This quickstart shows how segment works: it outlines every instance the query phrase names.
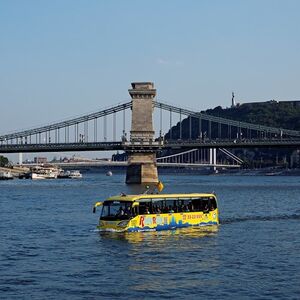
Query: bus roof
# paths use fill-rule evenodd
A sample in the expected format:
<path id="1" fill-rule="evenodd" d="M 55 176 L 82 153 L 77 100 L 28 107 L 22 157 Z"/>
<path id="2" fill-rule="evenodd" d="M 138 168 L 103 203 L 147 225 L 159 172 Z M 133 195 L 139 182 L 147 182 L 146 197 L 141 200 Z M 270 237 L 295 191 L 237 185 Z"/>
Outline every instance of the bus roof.
<path id="1" fill-rule="evenodd" d="M 171 199 L 178 198 L 188 198 L 207 197 L 212 197 L 216 198 L 216 195 L 212 193 L 192 193 L 188 194 L 147 194 L 131 195 L 127 195 L 123 194 L 115 196 L 110 197 L 104 201 L 131 201 L 133 202 L 138 200 L 147 199 L 164 199 L 173 198 Z"/>

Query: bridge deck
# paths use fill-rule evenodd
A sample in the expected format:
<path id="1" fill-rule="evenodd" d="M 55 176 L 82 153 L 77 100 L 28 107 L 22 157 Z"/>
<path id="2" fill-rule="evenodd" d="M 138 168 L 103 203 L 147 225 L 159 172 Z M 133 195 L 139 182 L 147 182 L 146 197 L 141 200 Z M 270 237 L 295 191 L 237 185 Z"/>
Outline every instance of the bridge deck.
<path id="1" fill-rule="evenodd" d="M 136 152 L 151 151 L 156 151 L 160 149 L 185 149 L 208 148 L 256 148 L 260 147 L 269 148 L 277 147 L 286 148 L 291 146 L 296 147 L 300 147 L 300 139 L 266 139 L 218 140 L 186 140 L 166 141 L 162 143 L 153 142 L 155 143 L 140 143 L 136 142 L 132 143 L 112 142 L 100 142 L 78 143 L 60 143 L 38 144 L 4 144 L 0 145 L 0 153 L 26 153 L 49 152 L 89 151 L 103 151 L 120 150 Z"/>

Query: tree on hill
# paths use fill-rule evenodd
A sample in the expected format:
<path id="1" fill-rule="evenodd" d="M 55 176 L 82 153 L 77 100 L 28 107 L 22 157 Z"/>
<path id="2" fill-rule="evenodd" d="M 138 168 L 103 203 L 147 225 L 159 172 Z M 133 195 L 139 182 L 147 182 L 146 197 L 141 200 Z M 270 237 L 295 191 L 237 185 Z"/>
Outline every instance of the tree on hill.
<path id="1" fill-rule="evenodd" d="M 268 101 L 270 102 L 256 103 L 246 103 L 236 107 L 223 109 L 219 106 L 213 109 L 208 109 L 205 113 L 212 115 L 235 120 L 240 121 L 256 124 L 280 128 L 295 130 L 300 130 L 300 106 L 294 104 L 290 102 L 284 102 Z"/>
<path id="2" fill-rule="evenodd" d="M 224 109 L 220 106 L 202 112 L 202 113 L 233 120 L 279 128 L 294 130 L 300 130 L 300 106 L 289 102 L 284 102 L 268 101 L 270 102 L 256 103 L 247 103 L 234 107 Z M 181 131 L 182 129 L 182 138 L 185 139 L 190 138 L 195 139 L 199 137 L 199 120 L 196 118 L 192 118 L 191 122 L 192 132 L 190 137 L 190 129 L 189 131 L 190 123 L 189 118 L 182 120 Z M 222 125 L 220 129 L 216 123 L 212 123 L 211 132 L 211 138 L 218 138 L 216 137 L 226 138 L 228 129 L 226 125 Z M 180 123 L 178 122 L 165 136 L 166 139 L 180 139 Z M 208 134 L 209 130 L 207 121 L 202 120 L 201 128 L 203 133 Z M 232 127 L 232 136 L 235 136 L 238 128 Z M 255 138 L 255 132 L 253 132 L 251 137 Z M 219 136 L 219 129 L 221 132 L 221 136 Z M 242 129 L 243 137 L 244 133 Z"/>
<path id="3" fill-rule="evenodd" d="M 9 161 L 8 158 L 5 157 L 0 155 L 0 167 L 4 167 L 8 165 Z"/>

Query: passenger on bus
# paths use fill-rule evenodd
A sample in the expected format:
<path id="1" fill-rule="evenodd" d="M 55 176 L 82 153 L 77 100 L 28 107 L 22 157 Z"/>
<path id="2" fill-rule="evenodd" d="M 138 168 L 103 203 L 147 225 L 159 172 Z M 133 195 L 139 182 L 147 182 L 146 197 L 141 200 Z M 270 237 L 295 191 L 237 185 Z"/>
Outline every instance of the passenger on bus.
<path id="1" fill-rule="evenodd" d="M 183 211 L 185 212 L 189 212 L 190 211 L 187 205 L 184 205 Z"/>
<path id="2" fill-rule="evenodd" d="M 208 213 L 209 210 L 208 203 L 205 203 L 204 208 L 203 212 L 204 210 L 204 213 Z"/>
<path id="3" fill-rule="evenodd" d="M 120 207 L 116 215 L 119 216 L 123 216 L 124 215 L 124 211 L 122 207 Z"/>
<path id="4" fill-rule="evenodd" d="M 131 216 L 131 211 L 130 206 L 127 206 L 125 209 L 124 214 L 129 216 L 130 214 Z"/>
<path id="5" fill-rule="evenodd" d="M 154 209 L 154 213 L 160 214 L 161 212 L 160 208 L 158 207 L 160 206 L 155 206 Z"/>

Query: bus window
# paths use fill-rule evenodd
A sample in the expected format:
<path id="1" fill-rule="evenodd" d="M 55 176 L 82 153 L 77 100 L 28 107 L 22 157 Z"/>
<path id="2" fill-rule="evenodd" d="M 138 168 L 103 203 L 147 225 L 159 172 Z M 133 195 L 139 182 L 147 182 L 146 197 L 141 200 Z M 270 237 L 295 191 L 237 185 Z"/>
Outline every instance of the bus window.
<path id="1" fill-rule="evenodd" d="M 194 199 L 193 198 L 192 203 L 194 210 L 195 211 L 197 212 L 202 211 L 202 199 L 200 198 L 198 199 Z"/>
<path id="2" fill-rule="evenodd" d="M 138 214 L 142 215 L 149 214 L 151 213 L 152 207 L 152 199 L 150 198 L 144 198 L 146 199 L 141 199 L 137 202 L 139 202 Z"/>
<path id="3" fill-rule="evenodd" d="M 209 211 L 209 201 L 210 200 L 206 199 L 202 201 L 202 209 L 204 213 L 208 213 Z"/>
<path id="4" fill-rule="evenodd" d="M 209 211 L 215 210 L 217 206 L 215 198 L 211 197 L 210 198 L 206 197 L 201 197 L 203 198 L 193 199 L 192 202 L 194 209 L 194 211 L 197 211 L 206 213 Z"/>
<path id="5" fill-rule="evenodd" d="M 150 214 L 150 206 L 151 202 L 140 202 L 139 207 L 139 214 L 142 215 L 146 214 Z"/>
<path id="6" fill-rule="evenodd" d="M 132 202 L 126 201 L 104 201 L 103 206 L 101 214 L 100 219 L 105 220 L 119 220 L 130 219 L 132 216 Z"/>
<path id="7" fill-rule="evenodd" d="M 216 209 L 217 207 L 216 199 L 212 197 L 210 197 L 210 199 L 208 201 L 208 206 L 210 211 L 212 211 Z"/>
<path id="8" fill-rule="evenodd" d="M 146 199 L 146 202 L 144 198 L 142 201 L 139 201 L 139 214 L 143 215 L 144 214 L 159 214 L 165 212 L 164 210 L 166 201 L 162 199 Z"/>
<path id="9" fill-rule="evenodd" d="M 159 214 L 163 212 L 163 210 L 164 204 L 162 200 L 158 201 L 154 201 L 152 204 L 152 210 L 154 214 Z"/>
<path id="10" fill-rule="evenodd" d="M 178 211 L 177 204 L 177 199 L 167 199 L 165 202 L 165 209 L 164 209 L 166 213 L 173 213 Z"/>
<path id="11" fill-rule="evenodd" d="M 178 202 L 178 211 L 181 212 L 189 212 L 194 211 L 194 206 L 191 199 L 179 199 Z"/>
<path id="12" fill-rule="evenodd" d="M 139 200 L 139 206 L 132 210 L 132 214 L 138 214 L 142 215 L 151 214 L 172 213 L 191 212 L 203 212 L 207 213 L 209 211 L 216 209 L 217 205 L 216 201 L 214 197 L 200 197 L 198 198 L 158 198 L 150 199 L 152 198 L 143 199 Z"/>

